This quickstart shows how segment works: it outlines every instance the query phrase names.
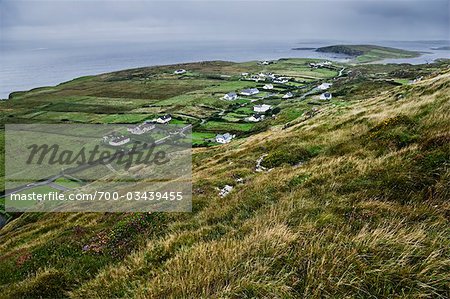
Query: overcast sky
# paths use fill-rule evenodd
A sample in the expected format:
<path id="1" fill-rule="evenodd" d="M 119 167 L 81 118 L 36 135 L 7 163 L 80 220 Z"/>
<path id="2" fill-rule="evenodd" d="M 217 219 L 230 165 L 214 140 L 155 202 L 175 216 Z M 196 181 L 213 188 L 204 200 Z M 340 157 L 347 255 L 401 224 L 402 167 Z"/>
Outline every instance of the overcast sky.
<path id="1" fill-rule="evenodd" d="M 449 39 L 449 0 L 400 0 L 378 1 L 373 0 L 347 1 L 336 0 L 320 1 L 190 1 L 63 1 L 34 1 L 0 0 L 1 34 L 1 41 L 54 42 L 74 41 L 79 42 L 109 41 L 212 40 L 239 40 L 243 39 L 262 40 L 287 40 L 328 39 L 358 41 L 393 40 L 416 40 Z"/>

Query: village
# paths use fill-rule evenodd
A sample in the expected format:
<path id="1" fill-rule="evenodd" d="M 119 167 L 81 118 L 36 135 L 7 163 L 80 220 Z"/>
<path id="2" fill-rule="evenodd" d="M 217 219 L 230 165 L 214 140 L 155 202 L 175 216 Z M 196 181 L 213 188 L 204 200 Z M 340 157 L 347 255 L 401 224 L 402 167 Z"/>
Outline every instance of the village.
<path id="1" fill-rule="evenodd" d="M 219 99 L 229 104 L 227 109 L 223 110 L 207 119 L 202 119 L 200 123 L 190 122 L 193 126 L 193 146 L 207 146 L 230 143 L 235 138 L 248 135 L 234 130 L 228 131 L 224 130 L 212 135 L 211 130 L 205 130 L 204 125 L 210 120 L 217 122 L 232 119 L 234 123 L 243 124 L 254 124 L 272 120 L 277 118 L 277 114 L 281 112 L 280 102 L 305 100 L 307 97 L 321 101 L 325 103 L 332 99 L 332 93 L 328 91 L 333 84 L 324 80 L 310 80 L 306 81 L 294 76 L 290 76 L 267 71 L 258 73 L 242 72 L 236 80 L 243 82 L 251 82 L 256 83 L 256 87 L 251 87 L 233 90 L 221 95 Z M 143 135 L 153 130 L 155 125 L 180 124 L 171 114 L 164 114 L 155 118 L 127 128 L 127 134 L 114 134 L 104 137 L 103 142 L 111 146 L 124 146 L 132 140 L 133 135 Z M 311 70 L 325 68 L 333 70 L 337 68 L 329 61 L 311 63 L 307 64 Z M 173 70 L 173 75 L 180 76 L 189 75 L 189 70 L 183 69 Z M 265 60 L 256 63 L 260 66 L 272 65 L 278 62 Z"/>

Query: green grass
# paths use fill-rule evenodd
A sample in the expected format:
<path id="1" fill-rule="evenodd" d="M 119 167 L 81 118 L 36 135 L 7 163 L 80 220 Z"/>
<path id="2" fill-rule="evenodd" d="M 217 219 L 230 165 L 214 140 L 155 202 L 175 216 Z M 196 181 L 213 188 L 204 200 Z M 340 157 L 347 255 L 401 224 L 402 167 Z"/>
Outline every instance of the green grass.
<path id="1" fill-rule="evenodd" d="M 221 133 L 230 132 L 247 132 L 253 129 L 254 128 L 254 124 L 248 123 L 234 123 L 226 122 L 212 121 L 208 121 L 203 125 L 201 126 L 202 130 L 218 132 L 223 132 Z"/>
<path id="2" fill-rule="evenodd" d="M 216 135 L 217 134 L 205 132 L 193 132 L 192 135 L 192 142 L 193 146 L 206 145 L 210 145 L 214 143 L 212 142 L 208 142 L 204 140 L 208 139 L 214 139 Z"/>
<path id="3" fill-rule="evenodd" d="M 449 221 L 450 176 L 449 93 L 448 63 L 412 66 L 372 65 L 348 66 L 360 74 L 335 81 L 332 90 L 336 96 L 308 118 L 302 117 L 303 112 L 312 112 L 306 101 L 281 102 L 277 119 L 263 122 L 273 125 L 266 131 L 255 133 L 261 124 L 252 124 L 211 121 L 195 128 L 192 143 L 197 144 L 219 132 L 254 133 L 248 138 L 243 138 L 226 145 L 193 149 L 193 213 L 26 213 L 15 219 L 0 231 L 0 293 L 7 298 L 259 298 L 447 298 L 450 291 L 448 274 L 450 252 Z M 285 68 L 293 72 L 308 60 L 281 60 L 266 68 L 251 62 L 239 64 L 216 62 L 132 70 L 102 76 L 101 80 L 117 80 L 123 89 L 129 81 L 149 76 L 154 80 L 172 78 L 173 69 L 184 68 L 199 76 Z M 17 110 L 11 110 L 11 103 L 0 103 L 3 115 L 32 113 L 45 90 L 23 94 Z M 190 109 L 201 115 L 214 115 L 222 108 L 201 106 L 187 108 L 177 101 L 162 110 Z M 408 77 L 425 76 L 417 85 L 401 85 L 384 82 L 404 72 Z M 162 99 L 188 99 L 203 88 L 194 83 L 195 91 L 186 88 L 189 79 L 180 80 L 185 91 Z M 225 198 L 219 197 L 217 189 L 227 184 L 235 187 Z M 271 167 L 270 171 L 255 172 L 256 161 L 262 157 L 262 166 Z M 79 84 L 91 84 L 101 78 L 88 78 Z M 202 103 L 200 95 L 195 101 Z"/>
<path id="4" fill-rule="evenodd" d="M 77 188 L 81 186 L 81 183 L 77 181 L 72 180 L 62 177 L 64 178 L 59 178 L 53 182 L 64 187 L 71 188 L 69 189 Z"/>
<path id="5" fill-rule="evenodd" d="M 100 123 L 110 124 L 117 123 L 140 123 L 146 120 L 152 119 L 155 115 L 143 114 L 112 114 L 101 117 L 99 120 Z"/>

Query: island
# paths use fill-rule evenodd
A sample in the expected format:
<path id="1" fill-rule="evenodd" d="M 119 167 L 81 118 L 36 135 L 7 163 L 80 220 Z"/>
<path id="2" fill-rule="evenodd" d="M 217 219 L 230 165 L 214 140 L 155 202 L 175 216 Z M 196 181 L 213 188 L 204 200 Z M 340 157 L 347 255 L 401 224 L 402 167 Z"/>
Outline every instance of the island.
<path id="1" fill-rule="evenodd" d="M 404 58 L 411 58 L 420 56 L 422 54 L 420 52 L 388 47 L 386 47 L 375 45 L 330 45 L 332 46 L 327 46 L 316 49 L 316 52 L 328 53 L 332 53 L 346 55 L 353 58 L 355 62 L 364 63 L 376 61 L 393 58 L 393 59 Z"/>
<path id="2" fill-rule="evenodd" d="M 444 46 L 440 47 L 434 47 L 430 49 L 434 50 L 450 50 L 450 46 Z"/>

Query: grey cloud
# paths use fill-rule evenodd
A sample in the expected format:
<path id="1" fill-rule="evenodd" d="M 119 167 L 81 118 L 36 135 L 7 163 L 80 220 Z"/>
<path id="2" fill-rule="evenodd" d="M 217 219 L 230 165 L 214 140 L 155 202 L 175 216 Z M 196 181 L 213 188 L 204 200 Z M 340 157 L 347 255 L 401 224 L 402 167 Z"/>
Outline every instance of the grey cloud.
<path id="1" fill-rule="evenodd" d="M 355 40 L 398 39 L 406 40 L 427 39 L 449 39 L 449 13 L 447 0 L 418 1 L 412 0 L 368 1 L 342 1 L 336 0 L 318 1 L 149 1 L 17 1 L 4 0 L 0 2 L 2 40 L 43 41 L 62 41 L 71 40 L 84 41 L 107 40 L 139 41 L 151 39 L 156 40 L 211 39 L 289 39 L 293 40 L 308 39 L 330 39 Z"/>

